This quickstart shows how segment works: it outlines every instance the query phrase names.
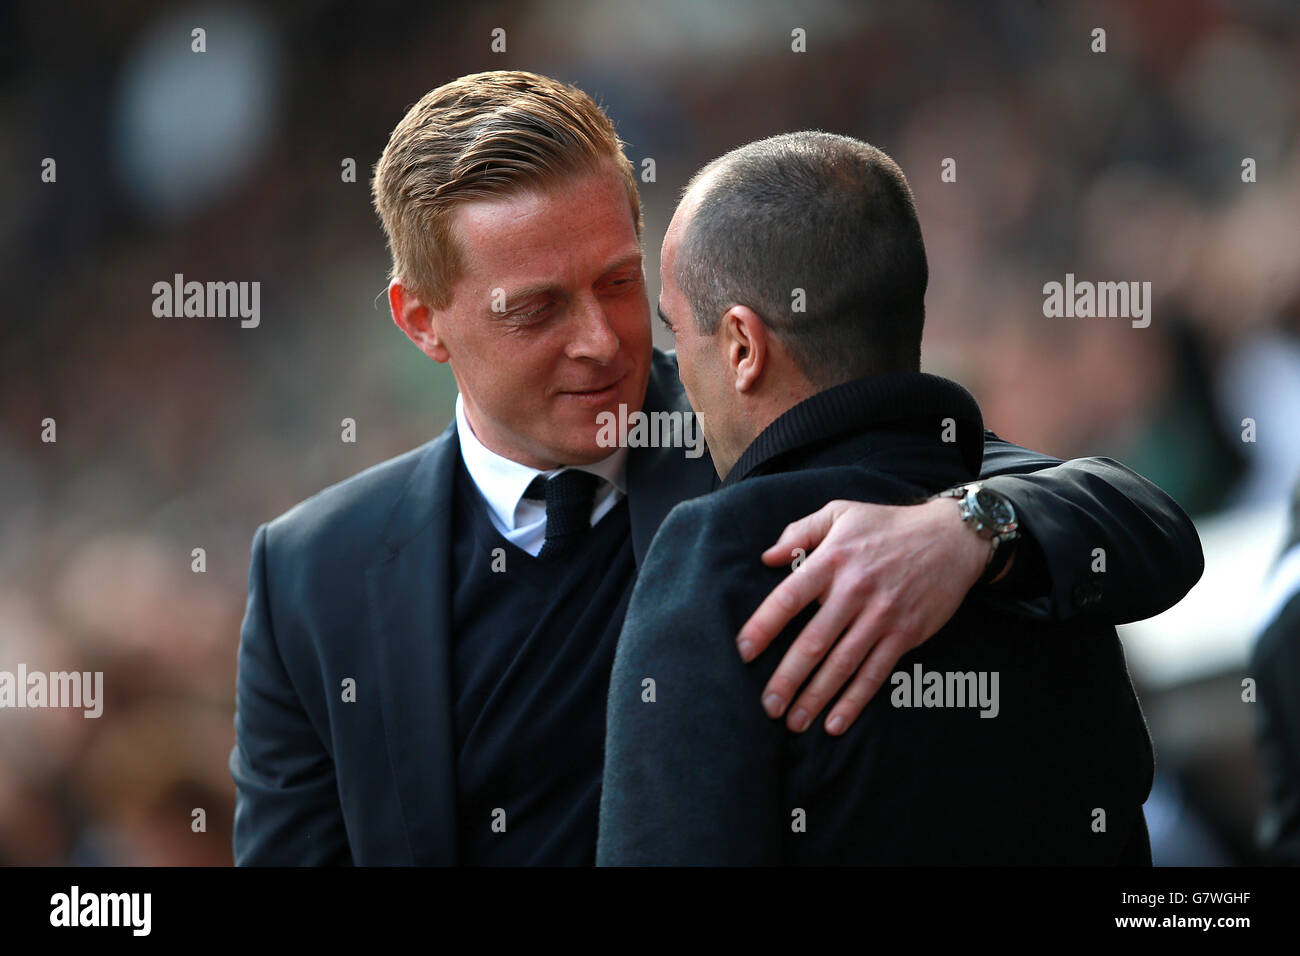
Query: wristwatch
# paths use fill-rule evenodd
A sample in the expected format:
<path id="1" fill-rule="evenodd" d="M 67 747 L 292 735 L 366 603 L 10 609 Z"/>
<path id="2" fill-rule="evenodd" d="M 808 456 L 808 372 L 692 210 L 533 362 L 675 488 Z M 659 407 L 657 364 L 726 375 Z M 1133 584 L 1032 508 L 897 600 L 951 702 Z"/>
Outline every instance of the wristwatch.
<path id="1" fill-rule="evenodd" d="M 1001 546 L 1019 537 L 1017 516 L 1011 502 L 999 492 L 986 488 L 978 481 L 944 490 L 935 497 L 958 498 L 960 516 L 964 523 L 991 544 L 989 560 L 983 573 L 977 583 L 987 583 L 1000 574 L 1010 557 L 1012 549 Z"/>

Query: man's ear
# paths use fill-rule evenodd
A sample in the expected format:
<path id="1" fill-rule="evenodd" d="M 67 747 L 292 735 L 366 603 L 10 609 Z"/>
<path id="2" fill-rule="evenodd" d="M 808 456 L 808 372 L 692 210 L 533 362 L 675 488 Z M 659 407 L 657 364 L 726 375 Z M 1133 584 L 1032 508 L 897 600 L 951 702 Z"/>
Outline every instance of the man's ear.
<path id="1" fill-rule="evenodd" d="M 449 360 L 450 354 L 438 333 L 435 311 L 425 304 L 413 290 L 403 284 L 399 278 L 392 278 L 388 288 L 388 298 L 394 322 L 420 350 L 437 362 L 444 363 Z"/>
<path id="2" fill-rule="evenodd" d="M 725 356 L 726 365 L 736 391 L 743 393 L 750 391 L 755 387 L 767 364 L 769 357 L 768 331 L 759 316 L 747 306 L 735 305 L 722 316 L 720 329 Z"/>

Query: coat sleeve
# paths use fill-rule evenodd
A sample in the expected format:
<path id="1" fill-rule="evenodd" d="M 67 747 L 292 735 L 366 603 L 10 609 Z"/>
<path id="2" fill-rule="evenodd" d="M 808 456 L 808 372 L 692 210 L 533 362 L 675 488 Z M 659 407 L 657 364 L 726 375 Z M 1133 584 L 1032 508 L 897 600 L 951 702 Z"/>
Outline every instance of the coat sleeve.
<path id="1" fill-rule="evenodd" d="M 236 786 L 233 846 L 235 865 L 314 865 L 352 864 L 331 757 L 305 711 L 278 649 L 272 621 L 267 568 L 267 527 L 259 527 L 252 545 L 248 598 L 239 647 L 235 721 L 236 741 L 228 764 Z"/>
<path id="2" fill-rule="evenodd" d="M 760 706 L 760 687 L 733 647 L 732 636 L 759 600 L 766 581 L 759 566 L 752 575 L 735 572 L 757 562 L 728 553 L 727 535 L 711 533 L 690 502 L 676 507 L 659 531 L 640 571 L 617 648 L 608 698 L 606 749 L 597 854 L 597 865 L 764 865 L 782 862 L 783 833 L 790 821 L 782 806 L 783 781 L 779 771 L 783 724 L 769 719 Z M 742 579 L 759 578 L 759 594 Z"/>
<path id="3" fill-rule="evenodd" d="M 1037 582 L 1028 594 L 1023 588 L 1009 592 L 995 584 L 984 589 L 985 596 L 1006 610 L 1040 620 L 1066 621 L 1082 615 L 1114 625 L 1152 617 L 1177 603 L 1199 579 L 1205 566 L 1198 534 L 1185 512 L 1161 489 L 1111 458 L 1085 458 L 1066 462 L 1008 443 L 987 430 L 981 480 L 1011 499 L 1027 541 L 1017 548 L 1016 563 L 1024 559 L 1036 565 L 1027 572 L 1022 568 L 1017 580 Z"/>

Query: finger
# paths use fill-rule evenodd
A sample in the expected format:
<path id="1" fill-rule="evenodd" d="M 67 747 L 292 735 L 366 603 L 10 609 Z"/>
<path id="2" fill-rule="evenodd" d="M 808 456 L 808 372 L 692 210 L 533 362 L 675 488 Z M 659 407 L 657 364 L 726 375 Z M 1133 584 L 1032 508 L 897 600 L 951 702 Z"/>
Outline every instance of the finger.
<path id="1" fill-rule="evenodd" d="M 741 628 L 736 637 L 737 647 L 743 660 L 747 662 L 763 652 L 791 621 L 813 601 L 819 598 L 828 587 L 833 577 L 830 562 L 809 559 L 782 581 L 763 601 Z"/>
<path id="2" fill-rule="evenodd" d="M 887 636 L 874 646 L 853 680 L 835 704 L 826 722 L 826 729 L 829 734 L 840 735 L 847 732 L 877 692 L 887 681 L 901 657 L 911 648 L 905 635 L 895 633 Z"/>
<path id="3" fill-rule="evenodd" d="M 830 502 L 814 513 L 787 525 L 777 542 L 764 552 L 762 558 L 763 563 L 773 567 L 792 562 L 799 548 L 805 555 L 814 549 L 828 534 L 838 513 L 837 502 Z"/>
<path id="4" fill-rule="evenodd" d="M 856 610 L 848 606 L 848 601 L 827 601 L 811 619 L 788 649 L 763 691 L 762 700 L 765 709 L 772 718 L 780 716 L 814 668 L 818 665 L 848 624 Z"/>
<path id="5" fill-rule="evenodd" d="M 832 699 L 855 676 L 873 648 L 886 634 L 885 624 L 879 615 L 868 617 L 864 615 L 859 617 L 839 640 L 790 708 L 787 726 L 793 731 L 801 733 L 807 729 Z"/>

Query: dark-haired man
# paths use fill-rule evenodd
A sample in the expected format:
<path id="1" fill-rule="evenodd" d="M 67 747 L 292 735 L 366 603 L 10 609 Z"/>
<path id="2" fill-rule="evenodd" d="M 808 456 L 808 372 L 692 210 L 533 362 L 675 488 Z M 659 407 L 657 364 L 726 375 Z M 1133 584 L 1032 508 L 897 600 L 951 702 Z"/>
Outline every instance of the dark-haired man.
<path id="1" fill-rule="evenodd" d="M 973 594 L 935 637 L 909 653 L 842 739 L 817 731 L 799 736 L 767 719 L 753 699 L 777 667 L 772 655 L 748 666 L 734 655 L 733 636 L 782 576 L 804 572 L 757 568 L 754 555 L 803 513 L 848 496 L 904 505 L 965 484 L 947 505 L 996 547 L 1020 533 L 1013 508 L 978 483 L 986 440 L 979 407 L 959 384 L 918 371 L 928 267 L 910 190 L 899 167 L 881 151 L 857 140 L 825 133 L 797 133 L 749 144 L 707 165 L 689 185 L 663 241 L 661 315 L 675 336 L 680 375 L 691 404 L 700 414 L 723 489 L 680 505 L 665 519 L 640 569 L 611 674 L 598 858 L 601 864 L 802 864 L 1151 863 L 1142 810 L 1154 773 L 1151 746 L 1114 628 L 1094 622 L 1025 622 Z M 807 311 L 791 310 L 789 289 L 807 289 Z M 1034 539 L 1050 548 L 1053 529 L 1039 524 Z M 794 625 L 777 639 L 782 652 L 795 640 Z"/>

